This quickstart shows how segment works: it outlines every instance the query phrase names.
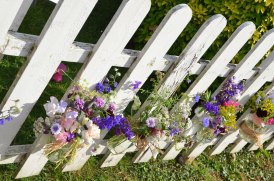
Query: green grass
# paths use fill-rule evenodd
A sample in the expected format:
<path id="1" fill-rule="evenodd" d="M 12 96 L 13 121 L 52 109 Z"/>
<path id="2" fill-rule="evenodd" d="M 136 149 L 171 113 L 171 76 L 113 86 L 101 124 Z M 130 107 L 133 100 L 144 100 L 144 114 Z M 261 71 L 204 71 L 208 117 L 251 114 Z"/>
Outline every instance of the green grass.
<path id="1" fill-rule="evenodd" d="M 54 169 L 54 165 L 48 163 L 40 175 L 22 180 L 80 180 L 159 180 L 256 180 L 270 180 L 274 177 L 273 172 L 274 167 L 273 162 L 267 159 L 261 154 L 256 154 L 252 152 L 243 152 L 238 154 L 235 159 L 230 153 L 223 153 L 213 157 L 209 157 L 203 154 L 199 157 L 190 165 L 184 165 L 178 164 L 176 160 L 169 161 L 155 160 L 148 163 L 134 164 L 131 161 L 133 154 L 127 154 L 117 166 L 103 169 L 98 168 L 102 156 L 92 157 L 82 169 L 76 172 L 62 173 L 60 169 Z M 76 39 L 78 41 L 92 43 L 96 43 L 113 15 L 120 4 L 122 0 L 99 0 L 94 10 Z M 62 83 L 56 83 L 51 81 L 46 88 L 14 140 L 12 144 L 25 144 L 32 143 L 35 139 L 32 129 L 33 122 L 40 116 L 46 116 L 42 105 L 53 95 L 60 99 L 71 82 L 69 78 L 65 77 Z M 20 32 L 39 35 L 48 18 L 54 7 L 54 4 L 46 0 L 38 0 L 35 5 L 31 7 L 19 30 Z M 27 59 L 18 57 L 5 56 L 0 63 L 0 100 L 4 97 L 20 68 Z M 19 167 L 19 164 L 10 164 L 6 165 L 0 165 L 0 180 L 13 180 Z M 66 63 L 69 69 L 68 74 L 73 78 L 81 67 L 81 64 L 73 63 Z M 183 92 L 187 87 L 184 83 L 180 88 Z M 273 151 L 270 156 L 274 157 Z M 123 73 L 127 70 L 128 69 L 123 69 Z M 213 86 L 212 89 L 217 88 Z"/>

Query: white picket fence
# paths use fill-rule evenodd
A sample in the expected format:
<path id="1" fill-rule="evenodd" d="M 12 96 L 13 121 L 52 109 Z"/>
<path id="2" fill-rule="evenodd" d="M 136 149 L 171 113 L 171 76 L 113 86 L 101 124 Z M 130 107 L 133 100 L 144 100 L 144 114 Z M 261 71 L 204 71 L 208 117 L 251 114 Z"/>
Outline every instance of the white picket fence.
<path id="1" fill-rule="evenodd" d="M 254 33 L 256 27 L 251 21 L 241 24 L 217 53 L 211 61 L 200 60 L 202 56 L 226 26 L 227 19 L 220 14 L 212 16 L 201 27 L 179 56 L 166 55 L 167 52 L 191 19 L 192 15 L 191 9 L 185 4 L 178 5 L 170 10 L 143 49 L 139 51 L 124 49 L 126 45 L 150 9 L 151 4 L 150 0 L 124 0 L 99 40 L 95 45 L 73 41 L 77 35 L 97 2 L 97 0 L 54 0 L 57 4 L 40 36 L 19 33 L 17 30 L 21 23 L 33 0 L 0 0 L 0 54 L 27 57 L 27 61 L 18 74 L 2 102 L 0 109 L 5 111 L 13 104 L 13 100 L 20 99 L 24 109 L 20 115 L 0 128 L 0 164 L 5 164 L 21 162 L 21 167 L 16 178 L 21 178 L 39 174 L 49 159 L 43 154 L 43 149 L 47 141 L 47 136 L 42 136 L 30 145 L 10 145 L 12 141 L 42 93 L 61 61 L 84 63 L 84 64 L 74 80 L 87 79 L 93 89 L 97 81 L 103 80 L 111 66 L 128 67 L 129 69 L 118 85 L 116 102 L 120 113 L 124 110 L 135 94 L 129 87 L 132 81 L 137 80 L 144 82 L 154 70 L 167 71 L 164 81 L 160 87 L 159 92 L 167 88 L 173 93 L 182 82 L 189 72 L 199 75 L 185 93 L 192 95 L 205 91 L 217 77 L 226 77 L 235 76 L 237 80 L 247 79 L 247 85 L 239 101 L 243 104 L 267 82 L 272 82 L 268 90 L 274 89 L 273 79 L 274 75 L 274 52 L 270 53 L 268 57 L 258 67 L 254 67 L 273 46 L 274 42 L 274 29 L 267 32 L 246 55 L 238 65 L 230 64 L 231 60 Z M 231 153 L 239 152 L 248 143 L 239 137 L 239 131 L 234 132 L 217 138 L 208 143 L 197 143 L 185 154 L 186 160 L 190 161 L 197 157 L 210 145 L 214 145 L 208 155 L 220 154 L 229 144 L 233 144 Z M 128 140 L 114 149 L 119 153 L 115 154 L 108 150 L 106 143 L 107 141 L 103 139 L 107 132 L 105 131 L 97 141 L 101 145 L 96 154 L 105 154 L 100 167 L 115 166 L 123 157 L 126 153 L 138 151 L 136 147 Z M 64 166 L 63 172 L 81 169 L 91 155 L 88 147 L 78 150 L 74 161 Z M 174 159 L 184 147 L 184 143 L 161 142 L 159 144 L 164 153 L 161 159 L 166 160 Z M 149 161 L 152 156 L 151 149 L 137 152 L 133 160 L 134 163 L 145 162 Z M 269 141 L 264 149 L 269 150 L 274 148 L 273 127 L 264 134 L 264 141 Z M 199 128 L 197 124 L 186 134 L 191 135 L 196 133 Z M 250 144 L 247 150 L 257 150 L 258 146 Z M 242 119 L 251 112 L 248 109 L 238 121 Z M 182 100 L 175 105 L 180 107 Z M 219 87 L 214 94 L 218 93 Z"/>

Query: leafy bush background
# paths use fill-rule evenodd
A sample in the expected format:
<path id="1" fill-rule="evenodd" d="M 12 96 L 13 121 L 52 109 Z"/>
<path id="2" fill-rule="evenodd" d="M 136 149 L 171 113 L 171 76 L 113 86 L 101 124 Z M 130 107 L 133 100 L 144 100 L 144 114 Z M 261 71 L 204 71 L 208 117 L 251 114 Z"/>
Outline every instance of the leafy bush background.
<path id="1" fill-rule="evenodd" d="M 189 5 L 194 13 L 191 21 L 174 44 L 169 51 L 169 54 L 179 55 L 183 49 L 191 39 L 203 23 L 211 16 L 217 14 L 221 14 L 225 16 L 227 20 L 227 26 L 204 56 L 205 59 L 211 59 L 238 26 L 247 21 L 251 21 L 255 23 L 257 29 L 253 36 L 232 61 L 234 63 L 238 63 L 241 59 L 267 30 L 269 30 L 274 27 L 274 0 L 152 0 L 152 6 L 150 12 L 136 34 L 136 38 L 134 40 L 135 44 L 135 48 L 140 49 L 143 47 L 166 14 L 171 8 L 179 4 L 184 3 Z"/>

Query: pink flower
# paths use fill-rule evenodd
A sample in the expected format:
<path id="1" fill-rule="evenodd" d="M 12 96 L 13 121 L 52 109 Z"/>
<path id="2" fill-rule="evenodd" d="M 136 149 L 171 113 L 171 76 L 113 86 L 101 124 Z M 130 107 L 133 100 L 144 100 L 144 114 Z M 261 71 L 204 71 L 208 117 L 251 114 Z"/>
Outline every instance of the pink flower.
<path id="1" fill-rule="evenodd" d="M 57 141 L 63 143 L 67 142 L 67 138 L 68 134 L 66 132 L 62 132 L 56 135 L 54 135 L 54 136 L 56 140 Z"/>
<path id="2" fill-rule="evenodd" d="M 232 100 L 227 101 L 229 102 L 224 102 L 224 106 L 229 106 L 238 107 L 239 106 L 239 102 L 236 102 Z"/>
<path id="3" fill-rule="evenodd" d="M 68 69 L 67 68 L 65 64 L 61 63 L 58 67 L 55 73 L 56 74 L 54 74 L 52 79 L 56 82 L 61 82 L 62 81 L 62 77 L 63 73 L 64 72 Z"/>
<path id="4" fill-rule="evenodd" d="M 77 129 L 78 125 L 78 124 L 75 119 L 62 119 L 62 125 L 66 131 L 70 131 L 71 133 L 75 131 Z"/>
<path id="5" fill-rule="evenodd" d="M 274 125 L 274 118 L 270 118 L 267 123 L 269 125 Z"/>

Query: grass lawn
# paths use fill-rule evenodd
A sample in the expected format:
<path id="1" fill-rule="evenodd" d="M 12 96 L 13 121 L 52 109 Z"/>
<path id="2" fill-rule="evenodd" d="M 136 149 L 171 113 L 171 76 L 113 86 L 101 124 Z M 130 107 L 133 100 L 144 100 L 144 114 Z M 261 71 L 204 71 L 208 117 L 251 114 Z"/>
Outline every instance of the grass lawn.
<path id="1" fill-rule="evenodd" d="M 92 157 L 82 170 L 76 172 L 62 173 L 59 169 L 55 169 L 51 163 L 47 164 L 40 175 L 22 180 L 118 180 L 273 180 L 274 176 L 273 152 L 271 153 L 272 161 L 259 152 L 241 152 L 236 155 L 232 155 L 228 153 L 223 153 L 216 156 L 210 157 L 202 155 L 190 165 L 184 165 L 178 164 L 176 160 L 170 161 L 152 160 L 148 163 L 134 164 L 131 161 L 133 154 L 128 154 L 117 166 L 103 169 L 98 168 L 98 164 L 102 156 Z M 94 10 L 76 39 L 78 41 L 92 43 L 96 43 L 102 33 L 122 1 L 123 0 L 99 0 Z M 62 83 L 56 83 L 51 81 L 48 85 L 21 129 L 14 140 L 12 144 L 26 144 L 33 143 L 35 139 L 32 129 L 33 122 L 40 116 L 46 116 L 42 105 L 53 95 L 60 99 L 71 82 L 69 78 L 65 77 Z M 31 7 L 19 30 L 20 32 L 39 35 L 50 14 L 54 7 L 54 4 L 46 0 L 37 0 L 35 5 Z M 20 57 L 5 56 L 0 63 L 0 101 L 4 97 L 20 68 L 27 59 Z M 17 164 L 11 164 L 7 165 L 0 165 L 0 180 L 13 180 L 19 165 Z M 70 77 L 74 77 L 79 69 L 81 68 L 81 64 L 73 63 L 66 63 L 69 69 L 68 73 Z"/>

